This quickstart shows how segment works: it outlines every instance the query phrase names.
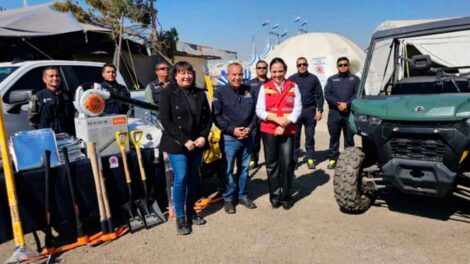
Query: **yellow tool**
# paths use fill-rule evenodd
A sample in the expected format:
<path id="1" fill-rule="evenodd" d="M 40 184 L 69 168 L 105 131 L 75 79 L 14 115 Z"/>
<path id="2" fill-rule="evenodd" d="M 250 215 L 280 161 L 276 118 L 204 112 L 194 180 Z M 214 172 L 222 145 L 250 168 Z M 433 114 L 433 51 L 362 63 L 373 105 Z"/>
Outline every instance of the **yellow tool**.
<path id="1" fill-rule="evenodd" d="M 14 263 L 37 257 L 39 255 L 26 248 L 25 243 L 21 220 L 19 213 L 14 176 L 7 144 L 7 138 L 3 113 L 3 104 L 1 99 L 0 102 L 0 148 L 3 164 L 4 175 L 6 184 L 7 195 L 9 204 L 11 221 L 15 245 L 17 248 L 13 254 L 5 263 Z"/>
<path id="2" fill-rule="evenodd" d="M 125 176 L 128 189 L 129 197 L 129 201 L 123 204 L 123 208 L 126 215 L 126 219 L 128 222 L 128 226 L 131 233 L 133 233 L 145 227 L 144 220 L 137 214 L 135 209 L 131 184 L 132 182 L 128 166 L 127 158 L 126 153 L 126 145 L 128 141 L 128 132 L 124 131 L 118 131 L 115 135 L 117 144 L 118 144 L 121 152 L 122 160 L 124 167 Z M 136 201 L 137 204 L 141 202 Z"/>
<path id="3" fill-rule="evenodd" d="M 221 137 L 221 131 L 214 125 L 213 125 L 209 134 L 208 139 L 209 148 L 203 152 L 203 157 L 204 163 L 209 164 L 218 160 L 223 157 L 222 156 L 222 152 L 219 144 Z M 213 99 L 214 89 L 213 90 L 212 82 L 207 72 L 205 75 L 205 81 L 208 92 L 209 102 L 209 104 L 211 104 Z"/>
<path id="4" fill-rule="evenodd" d="M 140 172 L 141 176 L 141 180 L 143 185 L 144 195 L 143 199 L 139 199 L 137 204 L 142 214 L 145 225 L 147 229 L 148 229 L 161 223 L 165 222 L 165 219 L 158 204 L 156 200 L 149 197 L 147 187 L 146 181 L 146 177 L 141 150 L 141 142 L 143 138 L 143 130 L 132 130 L 130 136 L 131 134 L 131 140 L 135 148 L 137 155 Z"/>

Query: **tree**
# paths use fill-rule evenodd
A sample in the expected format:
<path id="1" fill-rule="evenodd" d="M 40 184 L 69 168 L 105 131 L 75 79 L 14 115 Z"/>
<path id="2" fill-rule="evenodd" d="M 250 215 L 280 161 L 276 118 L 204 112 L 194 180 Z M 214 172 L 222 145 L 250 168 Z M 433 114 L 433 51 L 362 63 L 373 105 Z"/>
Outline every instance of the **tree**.
<path id="1" fill-rule="evenodd" d="M 178 34 L 178 33 L 176 29 L 172 27 L 169 30 L 160 32 L 159 36 L 158 37 L 160 41 L 159 43 L 161 44 L 161 48 L 164 54 L 170 58 L 174 58 L 174 56 L 177 50 L 176 46 L 178 39 L 179 41 Z"/>
<path id="2" fill-rule="evenodd" d="M 76 0 L 67 0 L 63 2 L 55 2 L 52 7 L 61 12 L 71 12 L 78 21 L 104 27 L 112 30 L 112 37 L 117 40 L 121 32 L 121 23 L 125 23 L 125 34 L 152 44 L 151 46 L 168 57 L 172 58 L 176 50 L 176 43 L 178 36 L 176 29 L 172 28 L 168 31 L 163 31 L 157 34 L 156 25 L 156 17 L 157 11 L 154 7 L 155 0 L 84 0 L 86 8 L 80 6 L 80 1 Z M 163 38 L 162 42 L 159 41 L 159 37 Z"/>

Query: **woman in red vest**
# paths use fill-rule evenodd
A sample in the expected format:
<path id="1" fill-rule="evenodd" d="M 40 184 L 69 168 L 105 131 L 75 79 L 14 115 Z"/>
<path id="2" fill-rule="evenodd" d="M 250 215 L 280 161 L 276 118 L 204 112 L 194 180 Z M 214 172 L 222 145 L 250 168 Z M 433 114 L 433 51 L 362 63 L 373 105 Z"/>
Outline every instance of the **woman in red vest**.
<path id="1" fill-rule="evenodd" d="M 263 85 L 259 92 L 256 108 L 257 116 L 262 120 L 260 128 L 262 135 L 264 147 L 266 168 L 267 171 L 271 205 L 275 208 L 282 206 L 287 210 L 291 208 L 293 204 L 291 193 L 291 188 L 294 175 L 294 165 L 293 155 L 295 131 L 295 124 L 301 112 L 302 108 L 300 93 L 297 86 L 294 82 L 284 79 L 287 71 L 287 66 L 281 58 L 274 58 L 270 64 L 271 80 Z"/>

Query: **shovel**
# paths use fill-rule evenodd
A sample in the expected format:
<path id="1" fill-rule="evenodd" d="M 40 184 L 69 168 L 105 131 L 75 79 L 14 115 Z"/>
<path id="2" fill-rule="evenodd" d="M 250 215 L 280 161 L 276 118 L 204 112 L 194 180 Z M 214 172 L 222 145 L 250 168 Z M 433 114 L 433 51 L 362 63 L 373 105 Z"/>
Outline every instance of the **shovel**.
<path id="1" fill-rule="evenodd" d="M 125 131 L 118 131 L 115 135 L 117 143 L 120 149 L 123 163 L 127 186 L 128 187 L 129 201 L 123 204 L 123 209 L 127 219 L 130 232 L 133 233 L 145 227 L 144 222 L 139 214 L 134 212 L 136 212 L 135 208 L 134 203 L 131 184 L 132 182 L 128 166 L 125 148 L 128 141 L 128 133 Z M 135 203 L 138 204 L 141 202 L 137 201 Z"/>
<path id="2" fill-rule="evenodd" d="M 135 130 L 131 132 L 131 140 L 135 148 L 137 155 L 138 161 L 144 193 L 144 199 L 138 200 L 139 201 L 138 205 L 140 210 L 143 214 L 146 228 L 148 229 L 166 221 L 161 210 L 156 200 L 151 200 L 148 194 L 147 186 L 146 181 L 146 176 L 144 168 L 141 150 L 141 142 L 143 138 L 143 130 Z"/>

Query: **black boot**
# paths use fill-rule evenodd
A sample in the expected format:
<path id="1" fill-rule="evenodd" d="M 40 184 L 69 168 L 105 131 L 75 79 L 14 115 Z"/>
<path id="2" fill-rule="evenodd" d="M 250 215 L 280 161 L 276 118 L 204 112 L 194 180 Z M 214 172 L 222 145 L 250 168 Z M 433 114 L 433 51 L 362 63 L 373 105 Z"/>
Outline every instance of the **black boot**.
<path id="1" fill-rule="evenodd" d="M 178 217 L 176 220 L 177 229 L 177 233 L 180 235 L 187 235 L 191 233 L 191 230 L 189 225 L 187 221 L 186 222 L 186 217 Z"/>

